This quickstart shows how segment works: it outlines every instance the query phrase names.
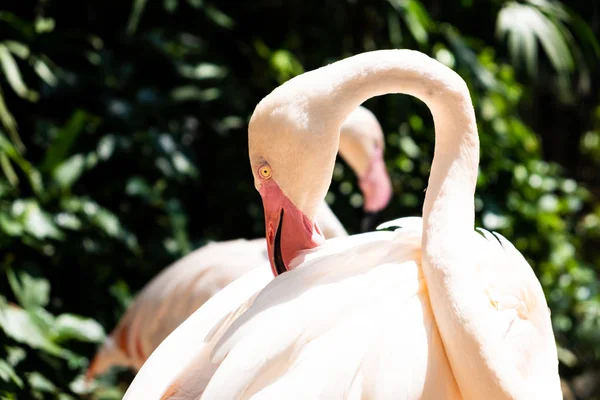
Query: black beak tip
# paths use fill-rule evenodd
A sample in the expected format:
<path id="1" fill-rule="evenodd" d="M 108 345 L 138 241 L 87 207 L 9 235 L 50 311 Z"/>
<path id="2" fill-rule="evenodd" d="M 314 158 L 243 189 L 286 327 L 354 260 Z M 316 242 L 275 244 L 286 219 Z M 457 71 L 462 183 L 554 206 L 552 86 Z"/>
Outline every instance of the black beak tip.
<path id="1" fill-rule="evenodd" d="M 281 209 L 279 224 L 276 233 L 274 241 L 274 261 L 276 268 L 277 275 L 280 275 L 286 272 L 287 269 L 283 260 L 281 249 L 281 239 L 282 223 L 284 215 L 283 209 Z"/>
<path id="2" fill-rule="evenodd" d="M 362 218 L 361 223 L 361 233 L 367 232 L 375 230 L 375 229 L 377 225 L 379 212 L 373 212 L 365 211 Z"/>

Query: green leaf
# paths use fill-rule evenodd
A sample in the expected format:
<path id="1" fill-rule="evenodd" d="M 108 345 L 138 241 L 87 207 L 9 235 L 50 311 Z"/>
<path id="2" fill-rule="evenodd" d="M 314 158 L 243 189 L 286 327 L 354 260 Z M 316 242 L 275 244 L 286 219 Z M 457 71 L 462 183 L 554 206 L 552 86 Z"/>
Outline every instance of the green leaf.
<path id="1" fill-rule="evenodd" d="M 76 154 L 56 166 L 51 174 L 61 188 L 68 189 L 80 178 L 85 168 L 85 157 L 81 154 Z"/>
<path id="2" fill-rule="evenodd" d="M 41 58 L 36 57 L 32 55 L 31 59 L 33 66 L 35 72 L 44 82 L 53 87 L 57 85 L 58 79 L 46 61 Z"/>
<path id="3" fill-rule="evenodd" d="M 12 290 L 20 305 L 25 309 L 34 309 L 38 307 L 43 307 L 47 305 L 49 301 L 50 285 L 46 279 L 33 277 L 21 269 L 16 272 L 11 268 L 7 268 L 7 277 Z"/>
<path id="4" fill-rule="evenodd" d="M 195 100 L 202 102 L 206 102 L 215 100 L 220 97 L 222 91 L 218 88 L 200 89 L 195 86 L 188 85 L 174 88 L 171 92 L 170 95 L 173 101 L 178 102 L 194 101 Z"/>
<path id="5" fill-rule="evenodd" d="M 19 210 L 19 215 L 23 224 L 25 231 L 38 239 L 43 239 L 48 238 L 60 240 L 64 239 L 64 234 L 57 228 L 49 215 L 39 207 L 39 204 L 33 200 L 17 200 L 13 205 L 13 210 L 15 209 Z"/>
<path id="6" fill-rule="evenodd" d="M 12 140 L 14 144 L 17 148 L 19 152 L 23 152 L 26 149 L 18 133 L 17 128 L 17 124 L 13 116 L 8 109 L 7 105 L 6 105 L 1 87 L 0 88 L 0 120 L 7 131 Z"/>
<path id="7" fill-rule="evenodd" d="M 26 59 L 30 56 L 30 50 L 28 46 L 18 41 L 7 40 L 3 42 L 11 52 L 20 58 L 25 60 Z"/>
<path id="8" fill-rule="evenodd" d="M 52 355 L 61 356 L 62 352 L 61 348 L 49 340 L 47 328 L 39 325 L 40 318 L 34 318 L 34 314 L 14 305 L 0 305 L 0 326 L 9 337 L 16 341 L 27 345 L 36 349 L 42 350 Z M 40 312 L 40 309 L 34 312 Z"/>
<path id="9" fill-rule="evenodd" d="M 14 169 L 11 164 L 10 161 L 5 153 L 0 153 L 0 165 L 6 177 L 8 182 L 15 188 L 18 184 L 19 180 Z"/>
<path id="10" fill-rule="evenodd" d="M 85 318 L 77 315 L 69 314 L 62 314 L 56 318 L 54 328 L 54 339 L 61 342 L 72 339 L 89 342 L 98 343 L 102 342 L 106 336 L 103 327 L 96 321 L 90 318 Z"/>
<path id="11" fill-rule="evenodd" d="M 177 9 L 178 5 L 178 0 L 163 0 L 163 6 L 167 12 L 172 13 Z"/>
<path id="12" fill-rule="evenodd" d="M 20 388 L 24 387 L 23 386 L 23 381 L 14 371 L 13 367 L 4 360 L 0 359 L 0 379 L 7 383 L 13 382 L 15 384 Z"/>
<path id="13" fill-rule="evenodd" d="M 61 212 L 54 217 L 55 221 L 58 226 L 69 229 L 74 230 L 78 230 L 81 228 L 82 224 L 81 220 L 78 217 L 71 213 L 65 212 Z"/>
<path id="14" fill-rule="evenodd" d="M 31 187 L 36 194 L 42 193 L 43 189 L 41 175 L 28 161 L 24 159 L 20 153 L 6 137 L 0 132 L 0 150 L 16 163 L 27 176 L 29 180 Z"/>
<path id="15" fill-rule="evenodd" d="M 575 64 L 572 53 L 567 42 L 561 19 L 562 10 L 558 8 L 546 8 L 544 13 L 536 5 L 519 3 L 512 1 L 506 3 L 497 16 L 496 29 L 497 35 L 501 38 L 507 37 L 509 49 L 513 62 L 517 65 L 524 59 L 529 73 L 533 75 L 537 72 L 537 48 L 536 43 L 538 40 L 546 54 L 549 58 L 554 68 L 560 73 L 572 72 Z M 553 17 L 546 13 L 553 12 Z"/>
<path id="16" fill-rule="evenodd" d="M 101 138 L 98 143 L 96 151 L 99 159 L 104 160 L 108 160 L 113 153 L 116 146 L 116 140 L 114 135 L 109 134 Z"/>
<path id="17" fill-rule="evenodd" d="M 37 372 L 31 372 L 25 374 L 30 386 L 34 389 L 38 390 L 42 392 L 51 393 L 55 393 L 57 390 L 56 386 L 47 378 L 42 375 L 41 373 Z"/>
<path id="18" fill-rule="evenodd" d="M 6 360 L 13 368 L 26 358 L 26 351 L 22 347 L 12 346 L 6 346 L 5 349 L 7 354 L 6 359 Z"/>
<path id="19" fill-rule="evenodd" d="M 22 235 L 24 230 L 21 224 L 4 214 L 0 214 L 0 230 L 4 233 L 9 236 L 18 237 Z"/>
<path id="20" fill-rule="evenodd" d="M 36 33 L 44 33 L 51 32 L 53 31 L 55 27 L 55 23 L 54 19 L 50 18 L 38 17 L 35 21 L 35 29 Z"/>
<path id="21" fill-rule="evenodd" d="M 130 36 L 134 35 L 140 20 L 143 12 L 147 3 L 147 0 L 134 0 L 132 12 L 131 12 L 127 26 L 127 34 Z"/>
<path id="22" fill-rule="evenodd" d="M 48 149 L 42 165 L 42 169 L 49 172 L 54 170 L 58 165 L 64 161 L 72 146 L 77 137 L 81 134 L 86 124 L 92 119 L 89 114 L 82 110 L 76 110 L 72 115 L 66 125 L 57 133 L 56 137 Z"/>
<path id="23" fill-rule="evenodd" d="M 207 5 L 205 8 L 205 11 L 210 20 L 211 20 L 216 24 L 224 28 L 231 29 L 235 24 L 234 20 L 230 17 L 211 5 Z"/>
<path id="24" fill-rule="evenodd" d="M 39 97 L 37 93 L 29 89 L 23 80 L 19 69 L 16 62 L 8 48 L 4 43 L 0 43 L 0 64 L 8 82 L 17 95 L 23 98 L 33 102 L 37 101 Z"/>

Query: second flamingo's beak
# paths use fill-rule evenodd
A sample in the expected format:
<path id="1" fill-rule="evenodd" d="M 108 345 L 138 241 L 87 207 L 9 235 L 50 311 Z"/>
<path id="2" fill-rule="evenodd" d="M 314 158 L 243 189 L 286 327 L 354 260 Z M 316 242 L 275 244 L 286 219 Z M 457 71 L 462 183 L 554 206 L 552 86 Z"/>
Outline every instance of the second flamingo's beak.
<path id="1" fill-rule="evenodd" d="M 391 199 L 392 193 L 392 189 L 391 180 L 386 167 L 383 155 L 383 147 L 377 147 L 374 152 L 366 171 L 358 180 L 359 186 L 363 194 L 364 200 L 363 210 L 364 214 L 361 226 L 361 232 L 371 231 L 378 223 L 377 218 L 378 214 L 386 207 Z"/>
<path id="2" fill-rule="evenodd" d="M 317 225 L 302 213 L 283 193 L 274 180 L 262 185 L 260 192 L 263 202 L 265 214 L 265 222 L 267 249 L 273 273 L 276 276 L 288 271 L 291 262 L 299 251 L 316 247 L 324 241 L 324 237 Z"/>

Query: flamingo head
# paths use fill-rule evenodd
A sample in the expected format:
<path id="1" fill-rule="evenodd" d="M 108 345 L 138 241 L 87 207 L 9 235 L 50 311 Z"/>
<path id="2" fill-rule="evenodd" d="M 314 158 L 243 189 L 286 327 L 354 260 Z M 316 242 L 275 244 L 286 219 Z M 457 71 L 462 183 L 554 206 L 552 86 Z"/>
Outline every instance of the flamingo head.
<path id="1" fill-rule="evenodd" d="M 317 103 L 298 92 L 298 88 L 294 88 L 294 96 L 287 95 L 292 80 L 277 88 L 257 105 L 249 124 L 249 153 L 255 186 L 262 198 L 264 211 L 267 246 L 273 274 L 277 275 L 289 270 L 291 262 L 300 251 L 313 248 L 323 243 L 325 239 L 315 219 L 317 211 L 324 199 L 330 184 L 339 143 L 339 135 L 332 135 L 327 131 L 339 132 L 339 125 L 328 124 L 319 111 Z"/>
<path id="2" fill-rule="evenodd" d="M 361 231 L 365 232 L 371 230 L 376 226 L 378 214 L 388 205 L 392 195 L 392 189 L 391 180 L 385 164 L 384 157 L 385 142 L 382 128 L 374 114 L 364 107 L 360 106 L 347 117 L 342 126 L 340 133 L 339 153 L 353 170 L 358 177 L 358 184 L 363 196 L 363 219 L 361 225 Z"/>

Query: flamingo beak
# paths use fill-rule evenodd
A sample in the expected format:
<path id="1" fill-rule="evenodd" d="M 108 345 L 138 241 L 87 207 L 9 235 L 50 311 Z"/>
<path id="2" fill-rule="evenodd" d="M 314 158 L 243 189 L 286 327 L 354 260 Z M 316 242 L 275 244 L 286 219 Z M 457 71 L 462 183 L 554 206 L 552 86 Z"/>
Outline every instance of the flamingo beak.
<path id="1" fill-rule="evenodd" d="M 313 248 L 321 244 L 325 239 L 318 226 L 302 213 L 283 193 L 274 181 L 270 181 L 262 185 L 260 192 L 265 212 L 265 222 L 267 249 L 273 273 L 276 276 L 290 270 L 290 264 L 299 251 Z"/>
<path id="2" fill-rule="evenodd" d="M 378 214 L 386 207 L 391 199 L 392 193 L 392 189 L 391 180 L 386 167 L 383 155 L 383 147 L 377 147 L 374 152 L 366 172 L 359 178 L 358 182 L 364 198 L 364 203 L 363 210 L 364 214 L 361 223 L 361 228 L 362 232 L 370 231 L 376 226 Z"/>

